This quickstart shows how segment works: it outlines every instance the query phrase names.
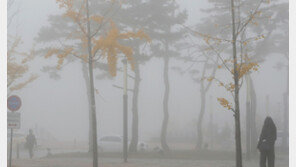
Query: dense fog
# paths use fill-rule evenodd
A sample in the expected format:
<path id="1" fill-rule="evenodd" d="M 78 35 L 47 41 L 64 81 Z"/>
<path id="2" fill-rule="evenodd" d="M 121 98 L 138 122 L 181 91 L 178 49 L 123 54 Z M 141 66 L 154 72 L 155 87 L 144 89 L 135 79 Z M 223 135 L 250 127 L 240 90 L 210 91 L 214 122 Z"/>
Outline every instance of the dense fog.
<path id="1" fill-rule="evenodd" d="M 90 25 L 90 31 L 95 34 L 91 41 L 94 49 L 98 40 L 98 50 L 94 56 L 93 76 L 97 132 L 98 140 L 105 136 L 123 136 L 123 109 L 124 65 L 121 61 L 127 56 L 127 91 L 128 137 L 129 145 L 133 137 L 133 126 L 134 111 L 138 116 L 138 142 L 148 143 L 147 152 L 162 149 L 164 153 L 177 151 L 201 151 L 205 150 L 230 152 L 233 158 L 227 165 L 234 166 L 236 146 L 235 124 L 234 113 L 236 111 L 233 64 L 233 48 L 231 10 L 231 0 L 196 1 L 192 0 L 165 1 L 123 0 L 119 1 L 89 0 L 89 13 L 93 19 Z M 79 36 L 87 31 L 87 21 L 82 19 L 80 25 L 72 17 L 70 12 L 65 15 L 69 4 L 84 17 L 86 6 L 81 5 L 86 1 L 22 0 L 8 0 L 8 50 L 13 47 L 14 42 L 19 39 L 21 42 L 9 53 L 15 57 L 8 61 L 8 70 L 18 64 L 27 66 L 26 72 L 19 74 L 8 74 L 8 83 L 12 80 L 12 85 L 8 85 L 8 96 L 17 95 L 22 99 L 22 107 L 16 112 L 21 112 L 21 127 L 13 132 L 25 136 L 32 129 L 39 145 L 35 151 L 36 159 L 45 156 L 47 147 L 55 154 L 70 152 L 88 152 L 92 126 L 89 115 L 91 103 L 89 63 L 86 38 Z M 244 162 L 246 153 L 246 136 L 252 134 L 256 141 L 256 145 L 251 142 L 252 158 L 265 119 L 268 115 L 272 118 L 277 128 L 278 136 L 276 143 L 276 157 L 285 157 L 275 163 L 281 166 L 288 166 L 288 143 L 283 145 L 283 136 L 288 133 L 288 57 L 289 39 L 288 0 L 282 0 L 235 0 L 235 26 L 239 30 L 236 43 L 237 61 L 245 72 L 238 80 L 241 144 Z M 112 24 L 116 25 L 120 33 L 135 32 L 132 36 L 120 36 L 119 44 L 123 52 L 113 50 L 114 43 L 104 47 L 108 44 L 107 34 L 111 35 Z M 167 101 L 168 120 L 165 141 L 169 149 L 162 144 L 163 124 Z M 255 113 L 247 120 L 247 101 L 251 103 L 250 113 Z M 229 102 L 231 109 L 222 105 L 221 97 Z M 133 54 L 126 54 L 123 46 L 131 47 Z M 203 134 L 202 142 L 198 137 L 199 125 Z M 99 150 L 99 167 L 101 162 L 108 164 L 108 160 L 100 159 L 100 147 Z M 21 158 L 25 159 L 29 156 L 21 151 Z M 142 163 L 135 160 L 139 166 L 145 166 L 146 161 Z M 202 165 L 216 166 L 212 161 Z M 184 161 L 178 166 L 191 166 Z M 112 160 L 111 166 L 114 161 L 122 162 L 119 155 L 117 160 Z M 21 164 L 21 160 L 15 160 L 16 165 Z M 248 127 L 253 130 L 246 135 Z M 28 58 L 28 62 L 22 63 L 24 58 Z M 70 47 L 71 53 L 64 54 Z M 260 163 L 253 160 L 251 165 Z M 204 115 L 200 115 L 203 105 Z M 148 37 L 143 37 L 142 31 Z M 229 83 L 229 90 L 225 88 Z M 13 159 L 17 158 L 13 152 Z M 100 36 L 103 42 L 99 43 Z M 258 159 L 259 155 L 253 156 Z"/>

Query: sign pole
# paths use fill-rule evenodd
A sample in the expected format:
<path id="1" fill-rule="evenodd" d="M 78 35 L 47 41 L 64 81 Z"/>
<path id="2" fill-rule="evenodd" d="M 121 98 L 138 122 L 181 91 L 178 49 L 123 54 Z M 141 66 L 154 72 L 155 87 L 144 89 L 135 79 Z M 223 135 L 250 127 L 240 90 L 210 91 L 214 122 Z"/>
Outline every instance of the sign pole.
<path id="1" fill-rule="evenodd" d="M 13 139 L 12 141 L 13 135 L 13 129 L 11 128 L 10 142 L 10 148 L 9 161 L 9 167 L 11 167 L 12 155 L 12 143 Z"/>
<path id="2" fill-rule="evenodd" d="M 20 147 L 18 142 L 17 145 L 17 159 L 19 159 L 19 147 Z"/>

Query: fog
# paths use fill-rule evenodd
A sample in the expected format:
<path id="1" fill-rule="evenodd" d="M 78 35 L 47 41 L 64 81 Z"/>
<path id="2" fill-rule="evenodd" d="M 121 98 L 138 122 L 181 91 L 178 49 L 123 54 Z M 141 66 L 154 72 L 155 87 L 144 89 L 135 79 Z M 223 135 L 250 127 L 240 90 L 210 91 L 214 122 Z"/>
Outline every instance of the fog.
<path id="1" fill-rule="evenodd" d="M 53 73 L 58 75 L 58 79 L 54 79 L 50 73 L 43 69 L 48 66 L 55 67 L 58 61 L 56 56 L 45 58 L 46 53 L 43 49 L 48 45 L 38 41 L 44 27 L 50 27 L 49 16 L 64 13 L 55 0 L 15 0 L 13 6 L 8 9 L 8 17 L 16 12 L 12 22 L 8 27 L 8 35 L 19 35 L 23 43 L 17 48 L 23 52 L 29 52 L 32 48 L 36 49 L 35 58 L 28 63 L 29 71 L 17 82 L 24 82 L 31 74 L 38 75 L 37 79 L 29 83 L 21 89 L 13 91 L 8 95 L 18 95 L 22 101 L 22 105 L 19 111 L 21 115 L 21 128 L 14 131 L 27 136 L 29 129 L 33 129 L 36 139 L 49 138 L 58 143 L 81 143 L 82 151 L 87 151 L 89 136 L 89 100 L 87 96 L 87 89 L 81 62 L 70 58 L 65 58 L 63 68 Z M 169 96 L 168 105 L 169 119 L 167 129 L 167 143 L 172 150 L 194 150 L 197 138 L 197 126 L 201 105 L 200 83 L 193 80 L 201 77 L 204 64 L 200 62 L 191 62 L 189 52 L 199 49 L 181 49 L 176 46 L 172 45 L 173 50 L 179 50 L 179 58 L 170 57 L 169 66 Z M 261 48 L 262 52 L 256 54 L 255 43 L 250 48 L 255 61 L 257 54 L 264 58 L 258 58 L 259 69 L 250 73 L 256 94 L 256 125 L 257 139 L 259 136 L 266 116 L 271 116 L 274 121 L 278 131 L 284 131 L 285 122 L 284 113 L 287 105 L 283 99 L 287 90 L 288 80 L 288 71 L 285 67 L 280 70 L 274 67 L 280 64 L 288 67 L 288 60 L 285 56 L 288 51 L 288 47 L 283 46 L 281 51 L 266 51 L 272 47 Z M 148 43 L 144 52 L 152 58 L 140 65 L 140 79 L 138 99 L 138 114 L 139 118 L 138 131 L 139 141 L 147 142 L 150 147 L 161 146 L 160 139 L 163 117 L 163 101 L 165 96 L 164 73 L 164 60 L 150 51 L 154 40 L 152 35 L 152 43 Z M 117 61 L 117 74 L 114 78 L 106 71 L 99 69 L 94 70 L 94 82 L 97 119 L 97 132 L 98 138 L 107 135 L 123 136 L 123 90 L 114 86 L 123 87 L 122 54 Z M 207 134 L 209 130 L 209 124 L 211 120 L 220 133 L 226 125 L 230 128 L 232 145 L 225 150 L 235 152 L 235 145 L 234 138 L 235 134 L 234 113 L 221 105 L 217 99 L 222 97 L 227 99 L 234 105 L 231 94 L 221 87 L 218 82 L 214 81 L 206 94 L 205 110 L 203 122 L 204 144 L 210 144 L 209 148 L 219 149 L 220 145 L 214 148 L 213 143 Z M 174 2 L 181 7 L 176 12 L 187 11 L 187 17 L 185 22 L 177 25 L 180 30 L 187 34 L 181 41 L 187 47 L 192 39 L 204 47 L 203 37 L 194 34 L 191 30 L 207 33 L 204 28 L 206 22 L 210 24 L 217 15 L 204 10 L 214 6 L 209 1 L 179 0 Z M 243 153 L 245 152 L 246 124 L 246 81 L 243 81 L 239 92 L 242 143 Z M 133 103 L 133 97 L 134 79 L 128 76 L 128 139 L 132 139 Z M 284 35 L 288 28 L 288 24 L 275 19 L 271 24 L 282 24 L 277 25 L 267 44 L 280 42 L 289 40 Z M 217 70 L 215 77 L 228 83 L 234 80 L 224 67 Z M 254 28 L 247 29 L 247 36 L 255 36 L 256 32 L 262 32 L 266 35 L 265 26 L 266 22 L 262 21 L 262 25 L 258 21 L 263 30 Z M 286 0 L 271 2 L 272 10 L 277 10 L 277 4 L 288 3 Z M 223 52 L 223 56 L 232 55 L 230 44 Z M 122 19 L 119 11 L 111 17 L 116 21 Z M 135 78 L 135 73 L 128 63 L 128 74 Z M 262 6 L 262 11 L 270 14 L 267 3 Z M 206 77 L 211 75 L 212 65 L 206 73 Z M 195 56 L 202 56 L 201 51 L 196 51 Z M 285 13 L 281 12 L 282 17 L 288 17 Z M 95 77 L 99 75 L 108 76 L 103 78 Z M 57 42 L 51 45 L 57 46 L 61 43 Z M 185 25 L 191 29 L 186 29 L 181 25 Z M 286 158 L 281 164 L 286 165 Z M 190 72 L 197 69 L 198 73 Z M 275 35 L 282 36 L 284 37 L 279 38 Z M 102 62 L 107 63 L 105 58 Z"/>

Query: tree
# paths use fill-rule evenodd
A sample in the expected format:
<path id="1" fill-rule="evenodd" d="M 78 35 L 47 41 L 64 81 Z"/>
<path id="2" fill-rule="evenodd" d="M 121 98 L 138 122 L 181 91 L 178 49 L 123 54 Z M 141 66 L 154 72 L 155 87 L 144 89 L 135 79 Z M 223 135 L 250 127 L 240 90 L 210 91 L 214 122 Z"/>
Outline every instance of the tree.
<path id="1" fill-rule="evenodd" d="M 223 52 L 224 46 L 219 43 L 210 44 L 207 39 L 202 40 L 198 42 L 194 41 L 195 33 L 194 36 L 190 37 L 190 42 L 187 43 L 185 48 L 193 51 L 190 51 L 188 56 L 182 58 L 187 62 L 193 63 L 186 71 L 191 70 L 189 72 L 192 76 L 193 80 L 200 84 L 200 108 L 198 116 L 197 125 L 196 127 L 197 131 L 197 139 L 195 149 L 202 149 L 203 145 L 203 127 L 202 129 L 204 116 L 206 109 L 206 99 L 207 93 L 212 85 L 212 81 L 215 76 L 218 69 L 222 68 L 222 65 L 218 63 L 221 52 Z M 209 26 L 203 23 L 199 23 L 201 24 L 196 25 L 196 29 L 203 30 L 207 30 Z M 193 66 L 200 67 L 202 63 L 203 66 L 200 75 L 198 69 L 193 69 Z M 185 26 L 185 29 L 189 30 L 189 32 L 193 32 L 191 28 Z M 201 75 L 199 77 L 195 77 Z"/>
<path id="2" fill-rule="evenodd" d="M 211 86 L 212 82 L 208 82 L 205 86 L 206 71 L 209 65 L 209 60 L 208 58 L 204 64 L 204 65 L 200 82 L 200 96 L 201 100 L 200 104 L 201 104 L 200 110 L 198 118 L 197 127 L 197 137 L 196 149 L 202 149 L 203 143 L 203 127 L 202 129 L 204 115 L 205 113 L 206 99 L 206 95 Z M 213 64 L 212 66 L 214 66 L 211 71 L 212 71 L 210 75 L 208 80 L 211 80 L 211 78 L 214 78 L 218 67 L 217 66 L 218 58 Z"/>
<path id="3" fill-rule="evenodd" d="M 89 86 L 91 111 L 92 141 L 93 153 L 92 151 L 93 159 L 93 166 L 98 167 L 97 152 L 97 132 L 96 109 L 95 97 L 94 78 L 94 64 L 102 58 L 106 58 L 109 70 L 110 76 L 116 76 L 116 67 L 118 55 L 121 54 L 125 55 L 133 70 L 134 68 L 134 61 L 132 56 L 133 52 L 132 48 L 121 44 L 119 41 L 133 38 L 148 39 L 148 36 L 142 31 L 121 33 L 111 18 L 106 18 L 105 16 L 95 12 L 94 7 L 97 1 L 91 1 L 57 0 L 59 7 L 65 11 L 63 15 L 67 21 L 59 19 L 61 24 L 56 24 L 52 21 L 52 28 L 44 28 L 41 32 L 42 36 L 39 37 L 39 41 L 55 43 L 57 43 L 61 46 L 55 47 L 49 47 L 45 49 L 49 51 L 45 56 L 46 59 L 55 55 L 58 58 L 57 69 L 61 68 L 65 60 L 65 58 L 71 55 L 85 62 L 88 66 Z M 58 18 L 62 16 L 54 16 Z M 112 4 L 117 2 L 111 2 Z"/>
<path id="4" fill-rule="evenodd" d="M 138 105 L 141 81 L 141 68 L 146 62 L 150 60 L 151 56 L 145 52 L 147 48 L 147 43 L 140 41 L 132 41 L 126 44 L 134 48 L 135 54 L 133 55 L 135 64 L 134 71 L 134 76 L 129 76 L 134 82 L 132 101 L 132 131 L 131 129 L 132 134 L 131 141 L 129 147 L 129 152 L 136 152 L 138 144 L 139 138 L 139 109 Z M 121 26 L 121 29 L 129 29 L 134 30 L 141 29 L 146 32 L 150 37 L 149 28 L 150 22 L 147 20 L 149 19 L 144 11 L 149 11 L 147 9 L 147 5 L 140 0 L 136 0 L 130 1 L 123 2 L 127 7 L 119 11 L 114 17 L 116 21 L 117 19 Z"/>
<path id="5" fill-rule="evenodd" d="M 149 27 L 151 27 L 149 32 L 147 32 L 152 39 L 152 45 L 151 43 L 152 52 L 158 57 L 162 58 L 164 63 L 163 70 L 164 85 L 165 87 L 163 101 L 163 118 L 161 132 L 160 137 L 161 143 L 161 147 L 166 151 L 170 150 L 166 139 L 169 117 L 169 104 L 168 106 L 169 100 L 170 87 L 169 76 L 169 62 L 171 58 L 178 57 L 179 55 L 178 51 L 175 50 L 171 47 L 175 45 L 185 36 L 184 32 L 179 29 L 175 25 L 182 24 L 186 21 L 187 17 L 186 12 L 182 11 L 179 12 L 178 9 L 179 8 L 175 1 L 166 1 L 163 0 L 159 1 L 150 1 L 150 3 L 146 3 L 148 9 L 150 9 L 149 16 L 149 20 L 153 20 Z M 153 32 L 150 31 L 153 30 Z"/>
<path id="6" fill-rule="evenodd" d="M 21 38 L 19 37 L 9 37 L 8 41 L 7 62 L 7 83 L 8 95 L 15 91 L 22 89 L 30 83 L 37 79 L 37 75 L 36 74 L 32 74 L 29 76 L 27 76 L 28 71 L 29 73 L 29 69 L 28 62 L 31 61 L 34 57 L 34 52 L 33 48 L 29 53 L 24 52 L 20 52 L 19 53 L 18 48 L 21 42 Z"/>
<path id="7" fill-rule="evenodd" d="M 197 137 L 196 149 L 202 149 L 203 145 L 203 127 L 202 129 L 204 115 L 205 111 L 206 99 L 206 95 L 208 91 L 211 86 L 212 82 L 208 82 L 205 87 L 205 82 L 204 78 L 206 78 L 205 73 L 206 75 L 206 69 L 208 68 L 209 64 L 209 59 L 207 59 L 205 63 L 203 68 L 202 73 L 200 84 L 200 96 L 201 100 L 200 104 L 201 104 L 200 110 L 198 118 L 197 127 Z M 214 66 L 216 66 L 212 69 L 212 73 L 211 74 L 208 78 L 212 78 L 216 76 L 215 75 L 217 69 L 217 59 L 215 63 L 214 61 Z"/>
<path id="8" fill-rule="evenodd" d="M 54 42 L 58 41 L 62 46 L 61 41 L 70 40 L 72 35 L 74 31 L 82 31 L 76 28 L 76 24 L 72 25 L 72 20 L 67 17 L 63 15 L 50 15 L 48 19 L 50 26 L 48 27 L 43 27 L 40 31 L 39 36 L 35 39 L 39 42 L 54 43 L 53 45 L 57 45 Z M 89 75 L 86 62 L 86 58 L 87 56 L 85 46 L 87 44 L 83 43 L 85 44 L 76 46 L 77 48 L 81 47 L 81 53 L 82 57 L 68 56 L 64 58 L 68 61 L 59 67 L 58 69 L 56 65 L 48 65 L 43 67 L 42 71 L 48 73 L 51 78 L 57 80 L 61 78 L 59 72 L 73 62 L 74 62 L 75 58 L 81 58 L 77 60 L 81 63 L 83 77 L 85 81 L 86 90 L 86 94 L 88 98 L 88 102 L 89 122 L 89 147 L 88 151 L 93 153 L 92 131 L 92 117 L 90 83 Z M 95 31 L 98 31 L 104 29 L 106 24 L 112 15 L 113 15 L 114 11 L 117 7 L 116 3 L 111 3 L 105 2 L 98 1 L 92 2 L 91 9 L 92 13 L 100 15 L 101 13 L 105 16 L 104 19 L 105 19 Z M 105 75 L 106 71 L 108 71 L 108 66 L 106 63 L 102 63 L 95 61 L 93 67 L 100 70 L 99 72 L 103 71 L 103 75 L 99 75 L 96 77 L 100 79 L 105 78 L 110 78 L 110 75 Z M 47 54 L 50 49 L 52 53 L 55 51 L 50 48 L 41 49 L 41 54 Z M 74 37 L 72 41 L 76 40 Z M 91 18 L 94 20 L 97 18 Z M 85 43 L 85 39 L 83 37 L 84 41 Z M 79 35 L 83 36 L 82 34 Z"/>
<path id="9" fill-rule="evenodd" d="M 203 122 L 204 116 L 206 109 L 206 101 L 207 93 L 212 85 L 212 78 L 215 78 L 216 73 L 218 68 L 222 68 L 222 65 L 218 64 L 219 60 L 219 56 L 223 49 L 221 48 L 224 46 L 218 46 L 221 44 L 216 44 L 212 45 L 204 41 L 202 42 L 195 42 L 192 36 L 190 38 L 190 42 L 187 43 L 185 49 L 188 49 L 189 53 L 188 55 L 181 58 L 187 62 L 191 63 L 190 67 L 183 71 L 177 68 L 178 71 L 184 73 L 188 71 L 194 81 L 199 84 L 200 94 L 200 107 L 196 127 L 197 137 L 195 149 L 203 149 Z M 192 67 L 202 67 L 201 72 L 197 69 Z M 198 25 L 199 29 L 203 28 L 203 24 Z M 192 31 L 189 27 L 184 27 L 190 31 L 188 32 Z"/>
<path id="10" fill-rule="evenodd" d="M 243 83 L 239 83 L 241 78 L 246 74 L 252 71 L 257 71 L 258 67 L 257 63 L 250 62 L 249 63 L 247 55 L 245 58 L 247 61 L 243 64 L 243 58 L 242 54 L 240 58 L 242 63 L 238 64 L 237 47 L 237 43 L 239 36 L 239 35 L 243 34 L 242 35 L 241 39 L 244 40 L 244 33 L 248 24 L 254 21 L 255 16 L 259 13 L 258 9 L 263 1 L 259 1 L 259 2 L 258 6 L 254 9 L 245 22 L 241 23 L 243 21 L 239 20 L 237 24 L 235 5 L 241 6 L 241 2 L 236 2 L 236 5 L 234 0 L 231 0 L 231 11 L 232 39 L 232 58 L 233 68 L 230 72 L 232 73 L 234 82 L 234 87 L 232 84 L 230 87 L 231 89 L 234 88 L 232 91 L 234 91 L 234 108 L 230 107 L 229 103 L 222 98 L 218 98 L 219 101 L 221 105 L 227 108 L 232 110 L 234 112 L 235 122 L 235 130 L 236 152 L 236 166 L 239 167 L 243 167 L 242 160 L 241 138 L 240 125 L 240 118 L 239 95 L 239 91 L 242 84 Z M 245 45 L 245 41 L 241 41 L 241 53 L 243 53 L 242 46 Z M 265 36 L 261 36 L 262 39 Z M 238 17 L 241 18 L 240 14 Z M 236 9 L 239 11 L 240 7 L 239 9 Z M 257 37 L 255 38 L 259 38 L 261 37 Z"/>
<path id="11" fill-rule="evenodd" d="M 186 13 L 183 11 L 179 11 L 178 5 L 173 1 L 152 1 L 134 0 L 125 3 L 126 9 L 121 11 L 121 13 L 117 16 L 124 16 L 120 18 L 123 25 L 121 25 L 127 29 L 137 29 L 141 27 L 147 33 L 151 40 L 149 53 L 142 52 L 146 46 L 141 43 L 136 43 L 132 44 L 136 52 L 135 59 L 136 63 L 135 70 L 133 98 L 133 114 L 132 137 L 130 147 L 130 151 L 136 151 L 138 136 L 138 97 L 140 82 L 140 64 L 142 64 L 153 56 L 164 59 L 164 80 L 165 90 L 163 102 L 163 110 L 164 116 L 162 124 L 160 139 L 162 148 L 165 150 L 169 150 L 166 140 L 167 129 L 169 117 L 169 111 L 168 107 L 169 97 L 169 62 L 170 58 L 176 57 L 178 56 L 178 52 L 172 48 L 178 41 L 182 39 L 184 32 L 179 31 L 176 25 L 184 23 L 187 17 Z"/>
<path id="12" fill-rule="evenodd" d="M 228 45 L 231 49 L 225 51 L 227 56 L 230 52 L 232 56 L 227 58 L 223 55 L 218 55 L 220 62 L 228 72 L 233 80 L 231 83 L 225 83 L 216 78 L 209 78 L 209 81 L 215 80 L 223 87 L 230 92 L 233 97 L 234 105 L 224 98 L 218 98 L 218 100 L 222 106 L 232 111 L 234 115 L 235 129 L 236 155 L 236 167 L 242 167 L 242 161 L 241 136 L 240 110 L 239 91 L 242 85 L 243 76 L 253 71 L 258 71 L 258 63 L 250 60 L 246 52 L 245 46 L 252 41 L 257 41 L 266 37 L 262 34 L 256 34 L 252 37 L 246 38 L 245 34 L 250 26 L 258 24 L 256 19 L 260 18 L 261 12 L 259 9 L 264 1 L 260 0 L 256 3 L 252 2 L 232 0 L 228 1 L 214 1 L 216 0 L 210 2 L 216 5 L 214 8 L 206 9 L 207 12 L 214 13 L 210 20 L 206 20 L 207 24 L 213 25 L 210 30 L 214 30 L 215 33 L 208 34 L 208 32 L 195 32 L 196 35 L 202 36 L 207 43 L 220 43 Z M 230 12 L 228 9 L 230 5 Z M 237 53 L 239 49 L 240 53 Z"/>
<path id="13" fill-rule="evenodd" d="M 8 95 L 9 95 L 13 92 L 21 89 L 28 85 L 30 83 L 37 79 L 37 75 L 35 74 L 28 74 L 29 72 L 29 62 L 33 60 L 35 56 L 35 52 L 33 47 L 29 52 L 24 51 L 20 51 L 20 47 L 22 43 L 22 41 L 21 37 L 17 35 L 13 35 L 9 32 L 8 31 L 7 50 L 7 83 Z M 19 13 L 19 9 L 14 10 L 16 3 L 14 0 L 9 0 L 8 3 L 8 28 L 11 28 L 11 24 L 14 20 L 14 19 Z"/>

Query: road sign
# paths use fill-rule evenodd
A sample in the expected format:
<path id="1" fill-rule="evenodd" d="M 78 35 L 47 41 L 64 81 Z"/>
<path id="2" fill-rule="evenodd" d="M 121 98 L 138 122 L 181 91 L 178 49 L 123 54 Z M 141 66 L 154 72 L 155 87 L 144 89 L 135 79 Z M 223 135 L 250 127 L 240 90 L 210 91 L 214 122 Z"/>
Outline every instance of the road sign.
<path id="1" fill-rule="evenodd" d="M 7 128 L 10 129 L 20 129 L 20 113 L 14 112 L 7 112 Z"/>
<path id="2" fill-rule="evenodd" d="M 15 111 L 19 110 L 21 106 L 21 100 L 18 96 L 14 95 L 12 96 L 10 96 L 7 100 L 7 106 L 10 111 L 13 111 L 11 112 L 7 112 L 7 126 L 11 131 L 10 146 L 9 163 L 9 167 L 11 167 L 12 153 L 13 129 L 20 129 L 20 113 L 16 113 Z"/>
<path id="3" fill-rule="evenodd" d="M 21 104 L 21 99 L 17 96 L 15 95 L 10 96 L 7 100 L 7 106 L 10 111 L 15 111 L 19 110 L 19 107 L 20 109 L 22 102 Z"/>

